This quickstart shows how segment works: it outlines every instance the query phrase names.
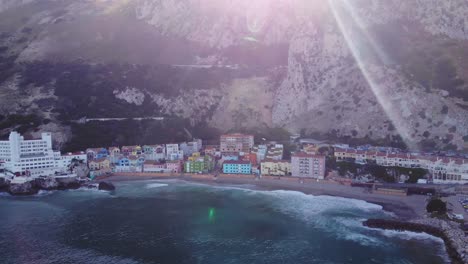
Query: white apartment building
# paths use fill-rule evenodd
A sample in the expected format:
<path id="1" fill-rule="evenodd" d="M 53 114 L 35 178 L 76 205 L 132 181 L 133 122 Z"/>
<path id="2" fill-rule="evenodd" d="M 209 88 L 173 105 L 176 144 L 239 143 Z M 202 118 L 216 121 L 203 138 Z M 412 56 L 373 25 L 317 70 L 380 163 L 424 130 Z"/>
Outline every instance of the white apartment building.
<path id="1" fill-rule="evenodd" d="M 53 152 L 51 133 L 41 133 L 41 139 L 29 140 L 25 140 L 23 136 L 16 132 L 11 132 L 8 141 L 0 141 L 0 161 L 4 162 L 4 168 L 6 174 L 19 176 L 24 175 L 36 177 L 37 176 L 54 174 L 57 171 L 55 162 L 57 154 Z"/>
<path id="2" fill-rule="evenodd" d="M 183 159 L 184 155 L 183 151 L 179 150 L 179 145 L 177 144 L 166 144 L 166 159 L 169 160 L 179 160 Z"/>
<path id="3" fill-rule="evenodd" d="M 419 168 L 426 169 L 429 173 L 430 178 L 434 183 L 459 184 L 464 184 L 468 183 L 468 159 L 460 158 L 456 158 L 426 155 L 418 153 L 393 153 L 369 151 L 366 152 L 350 148 L 346 149 L 337 148 L 335 151 L 335 156 L 338 161 L 350 160 L 354 159 L 356 163 L 373 161 L 378 165 L 388 167 Z"/>
<path id="4" fill-rule="evenodd" d="M 52 150 L 52 138 L 51 133 L 42 133 L 40 139 L 26 140 L 18 132 L 11 132 L 8 141 L 0 141 L 0 162 L 7 176 L 29 176 L 33 177 L 54 175 L 57 172 L 66 172 L 72 160 L 76 158 L 77 159 L 86 161 L 86 155 L 84 152 L 76 153 L 69 153 L 61 156 L 60 152 Z"/>
<path id="5" fill-rule="evenodd" d="M 180 150 L 182 150 L 185 155 L 190 156 L 194 153 L 196 152 L 200 152 L 202 148 L 202 140 L 200 139 L 194 139 L 193 141 L 189 142 L 184 142 L 180 144 Z"/>

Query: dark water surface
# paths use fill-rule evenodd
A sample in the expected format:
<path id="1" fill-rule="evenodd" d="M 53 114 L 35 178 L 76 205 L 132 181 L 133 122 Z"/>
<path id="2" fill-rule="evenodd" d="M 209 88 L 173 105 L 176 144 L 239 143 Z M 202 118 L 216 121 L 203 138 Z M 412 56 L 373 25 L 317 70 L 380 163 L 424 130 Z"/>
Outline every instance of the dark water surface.
<path id="1" fill-rule="evenodd" d="M 257 191 L 233 187 L 213 187 L 175 181 L 162 182 L 150 181 L 117 183 L 117 191 L 111 193 L 81 190 L 45 193 L 32 197 L 12 197 L 5 195 L 0 198 L 0 263 L 205 263 L 209 264 L 228 263 L 354 263 L 447 263 L 442 241 L 425 234 L 376 230 L 361 227 L 361 221 L 370 217 L 389 217 L 379 206 L 356 200 L 322 196 L 312 196 L 290 191 Z"/>

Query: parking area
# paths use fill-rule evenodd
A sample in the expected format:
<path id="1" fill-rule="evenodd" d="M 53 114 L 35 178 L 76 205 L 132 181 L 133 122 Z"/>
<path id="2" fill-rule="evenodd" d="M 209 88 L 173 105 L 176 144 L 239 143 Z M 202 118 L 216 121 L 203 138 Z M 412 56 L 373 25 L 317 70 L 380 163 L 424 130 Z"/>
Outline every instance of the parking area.
<path id="1" fill-rule="evenodd" d="M 446 198 L 448 203 L 448 209 L 451 209 L 453 214 L 459 214 L 464 216 L 464 220 L 468 222 L 468 195 L 463 195 L 459 194 L 455 196 L 451 196 Z"/>

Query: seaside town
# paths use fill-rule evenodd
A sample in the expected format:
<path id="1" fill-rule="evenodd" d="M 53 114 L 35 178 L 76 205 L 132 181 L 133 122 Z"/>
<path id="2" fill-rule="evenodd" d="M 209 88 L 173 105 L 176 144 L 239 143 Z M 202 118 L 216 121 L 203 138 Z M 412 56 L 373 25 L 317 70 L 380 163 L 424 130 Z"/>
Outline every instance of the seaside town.
<path id="1" fill-rule="evenodd" d="M 162 177 L 188 176 L 194 180 L 239 179 L 258 181 L 288 182 L 301 185 L 335 186 L 346 186 L 364 188 L 366 197 L 378 196 L 399 197 L 408 197 L 412 195 L 423 195 L 429 198 L 422 201 L 429 204 L 431 200 L 440 201 L 438 197 L 445 201 L 443 207 L 448 207 L 444 215 L 450 223 L 461 223 L 461 228 L 456 228 L 452 225 L 434 224 L 432 218 L 424 220 L 425 224 L 429 223 L 448 234 L 451 245 L 461 258 L 467 258 L 466 249 L 466 238 L 468 227 L 464 222 L 468 214 L 468 157 L 455 153 L 414 153 L 391 147 L 361 146 L 352 147 L 345 144 L 331 144 L 311 139 L 302 139 L 293 135 L 289 142 L 278 142 L 261 139 L 261 144 L 255 144 L 254 135 L 236 133 L 220 135 L 219 145 L 204 145 L 202 139 L 194 139 L 189 142 L 150 145 L 116 146 L 89 148 L 84 151 L 72 153 L 62 153 L 52 149 L 52 133 L 42 133 L 40 139 L 27 139 L 16 132 L 11 132 L 8 140 L 0 142 L 0 187 L 8 185 L 7 191 L 14 195 L 30 194 L 32 183 L 41 180 L 44 189 L 78 181 L 90 186 L 94 182 L 114 176 L 139 177 L 143 176 Z M 379 174 L 388 174 L 386 180 L 379 178 Z M 291 153 L 286 152 L 286 143 L 289 149 L 293 146 Z M 77 188 L 83 185 L 72 185 Z M 346 188 L 345 192 L 353 193 Z"/>
<path id="2" fill-rule="evenodd" d="M 313 179 L 319 181 L 334 180 L 366 183 L 362 178 L 339 175 L 335 169 L 328 166 L 327 160 L 339 165 L 343 163 L 361 165 L 369 165 L 386 168 L 422 169 L 426 171 L 416 182 L 420 184 L 460 184 L 460 189 L 464 190 L 463 185 L 468 184 L 468 157 L 461 154 L 451 153 L 422 153 L 406 152 L 398 148 L 386 147 L 377 147 L 368 145 L 354 147 L 344 144 L 331 144 L 311 139 L 301 139 L 292 136 L 289 144 L 293 144 L 297 150 L 286 154 L 284 144 L 263 139 L 261 144 L 255 144 L 254 136 L 239 133 L 222 135 L 218 145 L 203 145 L 202 139 L 195 139 L 191 142 L 173 143 L 154 145 L 115 146 L 94 148 L 89 148 L 84 151 L 64 154 L 52 149 L 52 133 L 42 133 L 41 139 L 26 139 L 17 132 L 12 132 L 7 141 L 0 141 L 0 177 L 20 182 L 43 176 L 69 177 L 78 176 L 76 163 L 85 165 L 88 170 L 86 174 L 90 179 L 115 173 L 162 173 L 177 174 L 181 173 L 202 174 L 254 175 L 258 177 L 271 176 L 304 179 Z M 401 183 L 408 182 L 410 175 L 402 174 L 395 181 Z M 367 183 L 379 182 L 377 178 L 367 179 Z M 290 155 L 289 159 L 283 158 Z"/>

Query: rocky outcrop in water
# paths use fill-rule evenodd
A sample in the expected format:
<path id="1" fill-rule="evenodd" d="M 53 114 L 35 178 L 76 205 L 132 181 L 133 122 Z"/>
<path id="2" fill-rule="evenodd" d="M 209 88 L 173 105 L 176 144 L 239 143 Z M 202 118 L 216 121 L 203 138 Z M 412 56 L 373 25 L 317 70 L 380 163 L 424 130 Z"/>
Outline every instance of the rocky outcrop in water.
<path id="1" fill-rule="evenodd" d="M 73 189 L 77 189 L 81 187 L 81 184 L 77 178 L 66 178 L 64 179 L 59 179 L 57 180 L 58 184 L 58 189 L 61 190 Z"/>
<path id="2" fill-rule="evenodd" d="M 99 191 L 100 190 L 111 191 L 115 190 L 115 186 L 112 183 L 108 182 L 100 182 L 98 186 Z"/>
<path id="3" fill-rule="evenodd" d="M 20 183 L 11 183 L 3 178 L 0 178 L 0 192 L 7 192 L 12 195 L 32 195 L 36 194 L 41 190 L 66 190 L 83 188 L 90 189 L 96 189 L 101 190 L 112 191 L 116 189 L 114 185 L 109 182 L 105 182 L 95 183 L 88 180 L 80 180 L 76 178 L 57 179 L 53 177 L 43 177 Z"/>
<path id="4" fill-rule="evenodd" d="M 363 222 L 363 225 L 372 228 L 377 228 L 389 230 L 406 231 L 421 233 L 426 233 L 441 238 L 445 243 L 447 252 L 453 263 L 458 264 L 468 263 L 468 248 L 467 250 L 468 241 L 464 233 L 460 228 L 458 223 L 452 223 L 437 219 L 423 219 L 410 222 L 406 222 L 394 220 L 382 219 L 369 219 Z"/>
<path id="5" fill-rule="evenodd" d="M 37 194 L 39 190 L 39 188 L 37 188 L 33 181 L 29 181 L 27 182 L 22 183 L 18 183 L 10 184 L 9 187 L 8 192 L 12 195 L 30 195 Z"/>

